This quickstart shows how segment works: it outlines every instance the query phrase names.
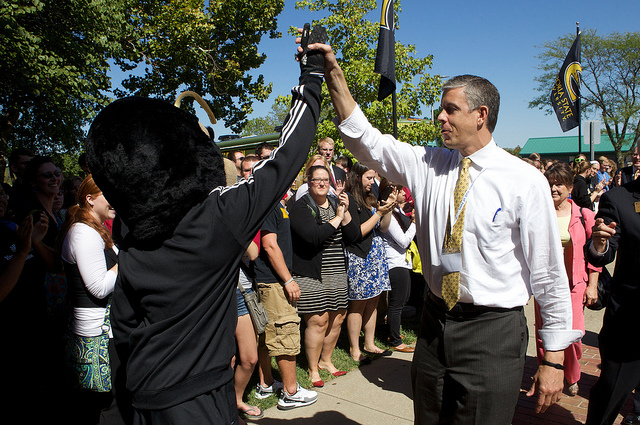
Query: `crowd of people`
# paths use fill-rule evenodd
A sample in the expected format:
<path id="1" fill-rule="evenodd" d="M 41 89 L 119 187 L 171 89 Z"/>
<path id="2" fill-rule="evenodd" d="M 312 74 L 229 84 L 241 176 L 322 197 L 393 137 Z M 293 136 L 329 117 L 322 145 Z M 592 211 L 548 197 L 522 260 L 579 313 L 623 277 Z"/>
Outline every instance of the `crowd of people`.
<path id="1" fill-rule="evenodd" d="M 93 379 L 82 369 L 80 352 L 87 347 L 87 340 L 105 333 L 112 337 L 108 324 L 108 305 L 117 275 L 117 248 L 112 239 L 110 229 L 115 213 L 89 175 L 83 179 L 78 176 L 64 177 L 61 170 L 50 157 L 35 155 L 29 150 L 20 148 L 12 151 L 9 161 L 14 180 L 13 187 L 3 184 L 1 213 L 3 237 L 2 241 L 3 259 L 0 307 L 0 333 L 11 349 L 2 350 L 3 394 L 9 405 L 28 410 L 28 400 L 22 394 L 30 394 L 42 397 L 44 404 L 42 411 L 34 412 L 32 417 L 44 419 L 50 415 L 69 423 L 98 423 L 101 414 L 119 416 L 112 392 L 79 391 L 79 381 Z M 111 344 L 112 368 L 117 369 L 117 356 Z M 33 365 L 47 361 L 47 368 L 37 368 Z"/>
<path id="2" fill-rule="evenodd" d="M 258 292 L 270 318 L 270 323 L 263 334 L 259 336 L 258 345 L 246 343 L 236 335 L 239 348 L 251 347 L 250 355 L 239 354 L 240 365 L 236 370 L 236 389 L 238 410 L 245 419 L 256 419 L 263 416 L 262 410 L 247 403 L 241 398 L 249 379 L 242 365 L 249 364 L 249 373 L 255 363 L 244 359 L 258 358 L 259 381 L 254 395 L 261 400 L 279 391 L 278 407 L 285 410 L 312 404 L 317 400 L 317 392 L 300 387 L 295 376 L 296 356 L 304 346 L 309 378 L 314 389 L 325 386 L 319 370 L 324 370 L 337 377 L 348 373 L 333 365 L 332 356 L 346 319 L 345 331 L 349 341 L 351 358 L 361 364 L 369 363 L 373 357 L 391 355 L 391 351 L 376 346 L 376 329 L 388 336 L 391 349 L 412 353 L 413 348 L 404 344 L 400 336 L 402 312 L 410 293 L 413 264 L 407 260 L 407 250 L 415 235 L 412 208 L 407 202 L 404 189 L 385 180 L 377 181 L 375 171 L 356 162 L 348 163 L 346 170 L 334 165 L 334 141 L 326 136 L 318 141 L 316 153 L 311 153 L 303 169 L 303 183 L 286 194 L 267 218 L 255 238 L 257 254 L 241 265 L 242 281 L 251 283 L 245 289 Z M 265 148 L 271 153 L 272 149 L 261 145 L 255 148 L 255 154 L 246 155 L 241 150 L 228 153 L 228 159 L 235 163 L 241 178 L 250 178 L 252 169 Z M 238 290 L 238 314 L 248 318 L 249 314 Z M 282 381 L 273 378 L 270 357 L 275 357 Z M 377 312 L 380 304 L 386 312 L 380 321 Z M 374 186 L 378 187 L 378 199 L 371 193 Z M 360 332 L 364 332 L 363 348 L 361 348 Z M 379 329 L 379 322 L 387 324 Z"/>
<path id="3" fill-rule="evenodd" d="M 59 421 L 72 424 L 232 423 L 264 417 L 264 412 L 243 398 L 257 366 L 255 398 L 278 397 L 278 409 L 289 410 L 314 404 L 324 383 L 320 370 L 339 377 L 347 373 L 334 365 L 333 354 L 342 331 L 347 335 L 350 357 L 361 365 L 396 351 L 414 353 L 411 375 L 416 423 L 510 424 L 520 391 L 527 341 L 523 307 L 533 294 L 539 367 L 527 396 L 537 396 L 535 412 L 543 412 L 557 400 L 561 391 L 577 395 L 585 308 L 598 300 L 598 278 L 603 266 L 618 257 L 601 337 L 602 375 L 592 392 L 587 424 L 612 424 L 627 395 L 640 383 L 640 349 L 621 347 L 637 316 L 640 221 L 640 155 L 636 146 L 631 166 L 616 170 L 614 162 L 603 157 L 591 162 L 579 155 L 572 164 L 528 157 L 533 169 L 498 147 L 492 137 L 499 110 L 499 91 L 486 79 L 465 74 L 445 82 L 439 119 L 446 149 L 411 146 L 373 128 L 352 97 L 330 46 L 319 36 L 300 40 L 301 75 L 278 146 L 260 144 L 251 155 L 235 150 L 223 159 L 194 117 L 162 101 L 130 97 L 112 103 L 94 120 L 81 164 L 86 176 L 65 176 L 51 158 L 16 148 L 8 160 L 15 184 L 0 188 L 1 247 L 0 278 L 0 336 L 6 344 L 0 355 L 2 400 L 26 422 Z M 356 159 L 336 155 L 332 138 L 319 138 L 316 152 L 310 152 L 318 120 L 323 77 L 336 111 L 335 121 L 346 148 Z M 423 280 L 421 324 L 415 348 L 404 343 L 401 334 L 402 315 L 410 295 L 418 251 Z M 257 293 L 269 319 L 263 332 L 256 332 L 246 294 Z M 296 378 L 296 365 L 303 346 L 312 388 L 303 388 Z M 301 168 L 305 183 L 294 189 L 291 184 Z M 389 338 L 385 348 L 375 342 L 381 333 Z M 275 358 L 281 380 L 274 378 L 271 358 Z M 35 397 L 44 404 L 38 410 L 31 406 Z"/>

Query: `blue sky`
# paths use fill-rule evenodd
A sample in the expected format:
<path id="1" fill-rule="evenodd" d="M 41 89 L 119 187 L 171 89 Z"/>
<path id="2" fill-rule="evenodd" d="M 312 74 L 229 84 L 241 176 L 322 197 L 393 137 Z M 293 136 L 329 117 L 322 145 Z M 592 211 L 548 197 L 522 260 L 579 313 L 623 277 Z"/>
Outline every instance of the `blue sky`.
<path id="1" fill-rule="evenodd" d="M 528 109 L 528 103 L 538 94 L 534 77 L 539 74 L 536 57 L 543 43 L 576 31 L 576 22 L 580 22 L 580 29 L 596 29 L 600 35 L 616 32 L 640 31 L 640 0 L 577 1 L 573 0 L 508 1 L 504 0 L 433 2 L 422 0 L 404 0 L 399 18 L 400 27 L 396 32 L 396 40 L 406 44 L 415 44 L 419 56 L 433 55 L 433 67 L 430 73 L 451 76 L 462 74 L 473 74 L 482 76 L 493 82 L 501 93 L 501 107 L 494 138 L 501 147 L 523 146 L 529 137 L 545 137 L 577 134 L 577 128 L 566 133 L 562 132 L 555 116 L 536 109 Z M 274 83 L 272 95 L 266 103 L 255 103 L 253 117 L 267 115 L 275 96 L 288 94 L 292 86 L 297 82 L 298 68 L 292 58 L 295 50 L 294 39 L 285 33 L 290 26 L 300 26 L 320 17 L 319 12 L 295 11 L 295 0 L 286 0 L 284 11 L 278 18 L 278 26 L 284 37 L 274 40 L 264 39 L 259 50 L 267 55 L 266 63 L 254 73 L 264 75 L 266 81 Z M 232 133 L 220 121 L 213 127 L 217 135 Z M 428 105 L 422 109 L 423 116 L 428 116 L 430 109 Z M 370 18 L 376 21 L 380 18 L 377 10 Z M 206 115 L 200 118 L 206 122 Z"/>

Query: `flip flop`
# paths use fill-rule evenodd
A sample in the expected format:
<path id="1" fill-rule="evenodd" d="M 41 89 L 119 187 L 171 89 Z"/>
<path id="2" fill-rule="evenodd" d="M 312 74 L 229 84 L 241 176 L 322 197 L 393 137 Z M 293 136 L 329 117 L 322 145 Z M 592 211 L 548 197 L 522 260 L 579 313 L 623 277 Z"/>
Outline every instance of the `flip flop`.
<path id="1" fill-rule="evenodd" d="M 378 353 L 374 352 L 371 352 L 364 349 L 360 350 L 367 355 L 372 356 L 382 356 L 384 357 L 393 355 L 391 354 L 393 353 L 389 350 L 385 350 Z"/>
<path id="2" fill-rule="evenodd" d="M 250 407 L 240 412 L 241 417 L 245 419 L 259 419 L 263 417 L 264 413 L 259 407 L 255 406 L 248 406 Z M 249 414 L 249 412 L 258 413 L 256 414 Z"/>

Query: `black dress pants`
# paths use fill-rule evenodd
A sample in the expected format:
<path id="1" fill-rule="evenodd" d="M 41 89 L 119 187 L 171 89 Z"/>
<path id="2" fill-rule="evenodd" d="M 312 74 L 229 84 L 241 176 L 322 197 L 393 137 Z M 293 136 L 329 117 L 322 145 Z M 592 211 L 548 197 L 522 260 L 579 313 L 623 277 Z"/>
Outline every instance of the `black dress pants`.
<path id="1" fill-rule="evenodd" d="M 640 380 L 640 360 L 630 361 L 620 361 L 614 360 L 607 355 L 607 350 L 601 348 L 601 373 L 599 379 L 590 391 L 587 419 L 585 425 L 608 425 L 613 424 L 616 418 L 627 399 Z"/>
<path id="2" fill-rule="evenodd" d="M 422 321 L 411 370 L 414 401 L 415 425 L 453 424 L 510 425 L 519 395 L 524 366 L 528 336 L 525 316 L 522 307 L 514 309 L 495 309 L 459 303 L 451 311 L 447 311 L 442 300 L 430 294 L 426 298 L 422 314 Z"/>

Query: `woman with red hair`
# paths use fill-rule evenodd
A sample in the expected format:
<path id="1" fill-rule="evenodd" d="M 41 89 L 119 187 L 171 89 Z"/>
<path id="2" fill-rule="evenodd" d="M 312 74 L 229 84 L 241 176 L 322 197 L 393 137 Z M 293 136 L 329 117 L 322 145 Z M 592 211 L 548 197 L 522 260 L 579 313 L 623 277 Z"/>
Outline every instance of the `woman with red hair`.
<path id="1" fill-rule="evenodd" d="M 109 333 L 109 352 L 111 376 L 115 376 L 115 369 L 118 363 L 117 358 L 112 342 L 112 336 L 108 316 L 108 310 L 117 275 L 117 259 L 118 249 L 114 244 L 110 233 L 102 223 L 115 217 L 115 212 L 93 180 L 92 176 L 87 176 L 79 187 L 77 196 L 78 204 L 70 207 L 67 212 L 67 217 L 59 237 L 62 242 L 61 253 L 68 284 L 68 295 L 72 310 L 71 337 L 71 361 L 73 366 L 83 363 L 78 357 L 84 346 L 90 344 L 91 338 L 99 337 L 105 332 Z M 79 371 L 76 377 L 78 382 L 83 381 L 78 398 L 78 413 L 88 423 L 98 423 L 101 416 L 112 419 L 106 423 L 120 423 L 120 417 L 110 382 L 106 382 L 103 388 L 88 390 L 84 373 Z"/>

